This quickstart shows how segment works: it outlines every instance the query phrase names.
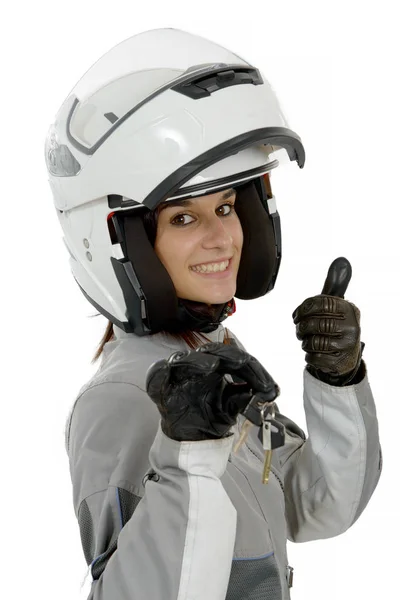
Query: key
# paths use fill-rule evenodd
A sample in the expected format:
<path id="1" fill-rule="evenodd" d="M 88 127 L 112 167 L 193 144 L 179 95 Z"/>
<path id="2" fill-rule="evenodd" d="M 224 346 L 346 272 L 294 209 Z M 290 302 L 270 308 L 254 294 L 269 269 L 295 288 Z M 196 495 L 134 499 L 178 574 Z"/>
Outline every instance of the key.
<path id="1" fill-rule="evenodd" d="M 233 450 L 234 454 L 236 454 L 247 438 L 250 429 L 253 424 L 252 422 L 247 419 L 246 419 L 243 424 L 241 431 L 240 437 L 235 446 Z"/>
<path id="2" fill-rule="evenodd" d="M 262 484 L 268 484 L 272 457 L 272 450 L 271 427 L 271 423 L 268 419 L 264 418 L 264 409 L 262 409 L 262 414 L 263 422 L 261 426 L 260 431 L 262 431 L 262 440 L 263 448 L 265 452 L 265 459 L 262 478 Z"/>
<path id="3" fill-rule="evenodd" d="M 267 415 L 258 433 L 258 438 L 266 451 L 266 454 L 262 481 L 264 484 L 268 482 L 272 458 L 272 451 L 284 445 L 285 441 L 285 426 L 274 418 L 275 416 L 275 411 L 273 406 L 272 413 Z"/>
<path id="4" fill-rule="evenodd" d="M 234 447 L 233 452 L 235 455 L 246 440 L 249 432 L 252 425 L 260 426 L 262 422 L 261 415 L 261 408 L 268 407 L 274 404 L 274 401 L 270 402 L 260 402 L 258 398 L 256 393 L 252 398 L 242 414 L 247 417 L 243 424 L 239 440 Z"/>
<path id="5" fill-rule="evenodd" d="M 282 423 L 274 419 L 273 420 L 269 414 L 267 417 L 271 424 L 271 445 L 272 451 L 284 445 L 285 441 L 285 431 L 286 433 L 285 427 Z M 262 444 L 263 441 L 262 435 L 262 429 L 260 426 L 260 430 L 258 434 L 258 438 Z"/>

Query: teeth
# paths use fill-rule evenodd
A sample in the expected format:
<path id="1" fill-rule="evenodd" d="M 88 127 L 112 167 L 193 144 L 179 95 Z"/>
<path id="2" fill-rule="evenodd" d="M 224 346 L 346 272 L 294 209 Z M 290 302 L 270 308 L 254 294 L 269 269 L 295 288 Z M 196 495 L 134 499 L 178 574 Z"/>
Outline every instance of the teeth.
<path id="1" fill-rule="evenodd" d="M 191 267 L 191 269 L 197 272 L 204 273 L 209 273 L 226 270 L 229 264 L 229 260 L 219 263 L 212 263 L 207 265 L 201 264 L 203 265 L 198 265 L 194 267 Z"/>

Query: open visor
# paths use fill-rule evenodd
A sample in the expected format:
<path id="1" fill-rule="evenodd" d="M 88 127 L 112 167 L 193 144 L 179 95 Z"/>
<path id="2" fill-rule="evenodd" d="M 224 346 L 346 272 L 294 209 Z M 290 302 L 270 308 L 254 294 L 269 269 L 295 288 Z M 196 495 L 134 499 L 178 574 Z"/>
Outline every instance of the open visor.
<path id="1" fill-rule="evenodd" d="M 100 58 L 85 74 L 71 91 L 69 98 L 75 97 L 68 116 L 69 126 L 69 135 L 75 146 L 85 153 L 93 154 L 110 133 L 122 124 L 125 119 L 154 97 L 174 85 L 185 85 L 190 79 L 190 74 L 194 74 L 206 76 L 217 68 L 233 64 L 245 67 L 251 66 L 235 54 L 210 41 L 177 29 L 156 29 L 138 34 L 120 43 Z"/>

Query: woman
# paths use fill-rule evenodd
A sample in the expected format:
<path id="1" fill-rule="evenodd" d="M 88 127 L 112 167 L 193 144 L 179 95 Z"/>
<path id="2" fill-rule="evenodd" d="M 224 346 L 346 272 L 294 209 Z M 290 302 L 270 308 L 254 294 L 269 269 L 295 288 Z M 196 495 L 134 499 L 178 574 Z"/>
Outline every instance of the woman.
<path id="1" fill-rule="evenodd" d="M 380 478 L 381 457 L 375 407 L 362 357 L 358 308 L 342 298 L 348 281 L 327 281 L 322 294 L 303 302 L 292 315 L 306 354 L 304 397 L 309 436 L 275 407 L 275 423 L 286 432 L 283 443 L 274 449 L 268 486 L 261 479 L 265 456 L 259 427 L 253 426 L 236 453 L 250 402 L 279 390 L 270 376 L 222 323 L 235 309 L 234 298 L 259 298 L 273 289 L 281 257 L 280 222 L 268 174 L 279 165 L 274 153 L 282 149 L 302 167 L 305 153 L 300 138 L 288 128 L 275 94 L 261 73 L 241 58 L 214 43 L 181 31 L 169 29 L 145 32 L 114 47 L 84 75 L 62 106 L 46 142 L 46 158 L 54 199 L 75 279 L 87 299 L 110 321 L 98 352 L 103 361 L 97 372 L 80 390 L 66 425 L 66 448 L 69 456 L 74 502 L 84 554 L 92 576 L 90 599 L 101 600 L 204 598 L 288 599 L 293 574 L 287 560 L 286 540 L 301 542 L 335 536 L 347 530 L 363 512 Z"/>

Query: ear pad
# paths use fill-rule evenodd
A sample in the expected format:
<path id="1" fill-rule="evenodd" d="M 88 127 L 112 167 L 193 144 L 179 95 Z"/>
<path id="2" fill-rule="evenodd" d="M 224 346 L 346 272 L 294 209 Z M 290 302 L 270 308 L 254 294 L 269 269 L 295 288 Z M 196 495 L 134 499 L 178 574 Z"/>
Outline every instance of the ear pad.
<path id="1" fill-rule="evenodd" d="M 253 181 L 237 189 L 235 208 L 241 222 L 243 233 L 243 243 L 242 252 L 237 279 L 237 288 L 235 296 L 240 299 L 252 299 L 260 297 L 267 293 L 277 267 L 277 257 L 275 233 L 270 216 L 260 197 Z"/>
<path id="2" fill-rule="evenodd" d="M 166 269 L 157 256 L 147 236 L 141 216 L 136 213 L 127 215 L 124 219 L 125 238 L 128 258 L 132 265 L 146 302 L 146 321 L 149 328 L 153 331 L 158 331 L 167 327 L 176 319 L 178 301 L 173 283 Z"/>

